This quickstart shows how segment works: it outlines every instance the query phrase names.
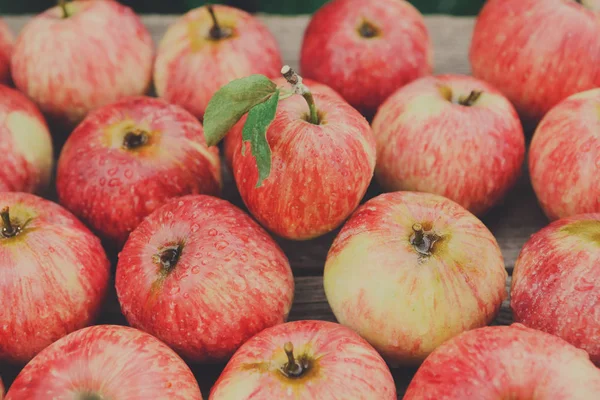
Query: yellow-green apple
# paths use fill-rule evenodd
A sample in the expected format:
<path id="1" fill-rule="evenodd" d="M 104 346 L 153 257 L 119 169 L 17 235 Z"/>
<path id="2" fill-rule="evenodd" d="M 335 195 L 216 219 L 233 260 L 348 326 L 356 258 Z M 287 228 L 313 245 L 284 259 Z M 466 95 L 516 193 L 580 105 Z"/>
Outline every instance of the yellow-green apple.
<path id="1" fill-rule="evenodd" d="M 600 366 L 600 286 L 600 214 L 582 214 L 556 221 L 533 235 L 524 246 L 515 264 L 511 290 L 511 305 L 515 321 L 520 322 L 527 326 L 553 334 L 588 352 L 592 361 Z"/>
<path id="2" fill-rule="evenodd" d="M 72 333 L 51 345 L 41 352 L 21 371 L 7 393 L 6 400 L 25 400 L 42 399 L 65 400 L 69 399 L 84 400 L 137 400 L 141 399 L 180 400 L 202 400 L 200 390 L 192 372 L 182 359 L 166 345 L 151 335 L 129 327 L 109 325 L 100 325 L 82 329 Z"/>
<path id="3" fill-rule="evenodd" d="M 278 246 L 259 225 L 246 214 L 225 200 L 205 195 L 189 195 L 171 201 L 148 216 L 131 235 L 119 256 L 116 275 L 116 289 L 123 313 L 131 325 L 155 336 L 167 344 L 187 360 L 198 362 L 221 362 L 227 360 L 241 344 L 263 329 L 285 322 L 291 307 L 294 293 L 294 281 L 287 258 Z"/>
<path id="4" fill-rule="evenodd" d="M 0 152 L 2 156 L 3 167 L 0 171 L 0 192 L 12 191 L 17 192 L 43 192 L 49 186 L 53 165 L 53 148 L 51 136 L 44 118 L 34 103 L 21 93 L 16 90 L 0 84 Z"/>
<path id="5" fill-rule="evenodd" d="M 268 157 L 272 166 L 266 178 L 259 168 L 254 154 L 255 148 L 244 151 L 244 129 L 249 118 L 247 114 L 228 132 L 229 150 L 234 178 L 242 198 L 248 209 L 261 224 L 278 236 L 294 240 L 304 240 L 317 237 L 335 229 L 356 209 L 367 190 L 374 172 L 376 155 L 374 136 L 367 120 L 344 100 L 326 93 L 314 93 L 291 68 L 285 66 L 283 70 L 297 93 L 303 96 L 292 96 L 281 100 L 266 131 L 266 146 L 270 149 Z"/>
<path id="6" fill-rule="evenodd" d="M 453 200 L 476 215 L 482 215 L 502 199 L 520 175 L 525 153 L 525 138 L 518 115 L 508 100 L 497 90 L 484 82 L 468 76 L 456 75 L 440 75 L 421 78 L 400 89 L 386 100 L 377 112 L 372 125 L 377 144 L 377 162 L 375 175 L 382 187 L 389 191 L 403 190 L 435 193 Z"/>
<path id="7" fill-rule="evenodd" d="M 98 109 L 89 114 L 67 140 L 59 158 L 57 174 L 57 189 L 60 203 L 70 210 L 103 238 L 117 247 L 121 247 L 129 234 L 146 216 L 172 198 L 195 193 L 219 194 L 221 185 L 220 164 L 217 147 L 207 148 L 202 126 L 195 117 L 177 105 L 172 105 L 160 99 L 145 97 L 130 97 Z"/>
<path id="8" fill-rule="evenodd" d="M 0 305 L 0 360 L 23 365 L 45 347 L 62 337 L 93 322 L 101 305 L 108 284 L 110 265 L 99 240 L 80 222 L 70 213 L 59 205 L 27 193 L 6 192 L 0 194 Z"/>
<path id="9" fill-rule="evenodd" d="M 271 77 L 277 76 L 282 63 L 278 43 L 265 25 L 257 18 L 239 9 L 223 5 L 201 7 L 191 10 L 170 26 L 159 44 L 154 71 L 154 81 L 157 94 L 172 103 L 181 105 L 201 120 L 211 97 L 224 85 L 235 79 L 255 74 L 261 74 Z"/>
<path id="10" fill-rule="evenodd" d="M 236 141 L 230 139 L 234 136 L 240 135 L 243 128 L 243 123 L 235 125 L 233 129 L 237 129 L 241 132 L 225 136 L 223 143 L 223 152 L 226 164 L 231 170 L 232 168 L 233 154 L 235 150 Z M 309 86 L 311 92 L 315 94 L 321 94 L 331 96 L 343 101 L 344 101 L 340 94 L 328 86 L 324 84 L 308 79 L 304 79 L 303 82 L 308 88 Z M 288 86 L 288 82 L 283 76 L 271 79 L 278 87 L 284 88 Z"/>
<path id="11" fill-rule="evenodd" d="M 305 32 L 301 50 L 301 72 L 305 77 L 327 84 L 337 91 L 353 106 L 368 117 L 372 117 L 381 103 L 397 89 L 417 78 L 431 74 L 432 70 L 432 47 L 429 35 L 422 16 L 409 2 L 402 0 L 332 0 L 314 14 Z"/>
<path id="12" fill-rule="evenodd" d="M 501 90 L 515 106 L 526 122 L 536 123 L 554 106 L 570 95 L 600 86 L 600 0 L 488 0 L 477 19 L 470 50 L 470 60 L 474 76 L 486 81 Z"/>
<path id="13" fill-rule="evenodd" d="M 10 28 L 4 19 L 0 18 L 0 83 L 5 84 L 11 83 L 12 81 L 10 68 L 10 64 L 15 40 L 14 34 L 12 32 Z"/>
<path id="14" fill-rule="evenodd" d="M 404 400 L 490 400 L 513 399 L 559 400 L 590 400 L 597 399 L 600 392 L 600 372 L 590 361 L 585 352 L 552 335 L 528 328 L 520 324 L 508 326 L 485 327 L 466 332 L 446 342 L 433 352 L 422 364 L 408 387 Z"/>
<path id="15" fill-rule="evenodd" d="M 72 127 L 82 120 L 89 111 L 128 96 L 145 94 L 151 85 L 154 50 L 151 36 L 139 17 L 129 8 L 116 1 L 78 1 L 72 2 L 60 1 L 61 6 L 54 7 L 30 19 L 17 38 L 11 62 L 12 76 L 16 87 L 33 99 L 52 122 L 62 127 Z"/>
<path id="16" fill-rule="evenodd" d="M 600 212 L 600 134 L 600 89 L 593 89 L 569 97 L 551 110 L 542 120 L 535 131 L 530 147 L 528 159 L 531 182 L 540 205 L 549 219 L 553 220 L 579 214 Z"/>
<path id="17" fill-rule="evenodd" d="M 317 399 L 338 400 L 361 399 L 396 400 L 395 384 L 389 369 L 379 354 L 361 337 L 349 329 L 333 322 L 307 320 L 288 323 L 264 330 L 244 344 L 231 359 L 210 392 L 209 400 L 292 399 Z"/>
<path id="18" fill-rule="evenodd" d="M 324 288 L 327 299 L 338 321 L 354 330 L 367 340 L 393 365 L 406 365 L 419 363 L 440 344 L 464 331 L 484 326 L 493 320 L 507 296 L 505 285 L 507 274 L 499 247 L 494 237 L 480 220 L 456 203 L 444 197 L 428 193 L 394 192 L 379 195 L 362 205 L 346 223 L 335 240 L 328 254 L 324 272 Z"/>

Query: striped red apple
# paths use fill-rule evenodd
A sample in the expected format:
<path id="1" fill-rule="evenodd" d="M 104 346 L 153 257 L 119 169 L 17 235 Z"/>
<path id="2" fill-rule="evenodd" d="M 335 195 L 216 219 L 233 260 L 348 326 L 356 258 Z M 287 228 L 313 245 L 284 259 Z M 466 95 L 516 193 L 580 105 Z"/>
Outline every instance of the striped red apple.
<path id="1" fill-rule="evenodd" d="M 600 279 L 600 214 L 581 214 L 555 221 L 532 236 L 523 247 L 514 267 L 511 294 L 511 305 L 515 321 L 520 322 L 529 327 L 551 333 L 588 352 L 592 361 L 600 366 Z"/>
<path id="2" fill-rule="evenodd" d="M 46 348 L 31 361 L 19 374 L 7 393 L 6 400 L 61 399 L 94 400 L 114 399 L 125 400 L 154 399 L 185 400 L 202 400 L 200 390 L 194 376 L 188 366 L 166 345 L 152 336 L 129 327 L 106 325 L 100 325 L 79 330 L 65 337 Z"/>
<path id="3" fill-rule="evenodd" d="M 559 338 L 540 331 L 527 328 L 520 324 L 508 326 L 485 327 L 464 333 L 443 344 L 428 357 L 420 367 L 410 384 L 403 400 L 464 400 L 468 399 L 487 400 L 514 399 L 560 400 L 592 400 L 597 398 L 600 391 L 600 371 L 590 361 L 585 352 L 576 348 Z"/>
<path id="4" fill-rule="evenodd" d="M 99 310 L 108 285 L 110 265 L 99 240 L 69 212 L 58 205 L 31 194 L 21 193 L 0 193 L 0 305 L 0 356 L 0 361 L 23 365 L 44 348 L 64 336 L 93 322 Z"/>
<path id="5" fill-rule="evenodd" d="M 189 113 L 182 108 L 159 99 L 144 97 L 130 97 L 96 110 L 88 115 L 69 137 L 60 155 L 57 172 L 57 189 L 60 203 L 86 223 L 108 243 L 119 248 L 124 244 L 129 234 L 146 216 L 169 200 L 183 195 L 200 193 L 219 194 L 221 187 L 220 162 L 217 148 L 207 148 L 202 125 Z"/>
<path id="6" fill-rule="evenodd" d="M 568 98 L 550 110 L 537 127 L 531 142 L 528 161 L 531 181 L 538 200 L 545 213 L 551 220 L 586 213 L 600 213 L 600 141 L 600 88 L 576 94 Z"/>
<path id="7" fill-rule="evenodd" d="M 116 101 L 124 97 L 145 94 L 150 89 L 154 52 L 152 38 L 139 17 L 129 8 L 116 1 L 62 1 L 60 6 L 55 6 L 29 20 L 17 38 L 11 62 L 12 75 L 17 88 L 35 101 L 50 120 L 62 127 L 72 128 L 92 110 Z"/>
<path id="8" fill-rule="evenodd" d="M 227 360 L 248 339 L 265 328 L 285 322 L 291 307 L 294 291 L 294 281 L 287 258 L 278 246 L 259 225 L 243 212 L 224 200 L 202 194 L 174 199 L 148 216 L 131 235 L 119 257 L 116 275 L 116 289 L 123 313 L 131 325 L 152 334 L 170 346 L 186 359 L 197 362 L 221 362 Z"/>
<path id="9" fill-rule="evenodd" d="M 3 167 L 0 171 L 0 192 L 10 191 L 40 193 L 45 191 L 49 185 L 54 162 L 52 140 L 46 122 L 34 103 L 21 93 L 4 85 L 0 85 L 0 149 Z"/>
<path id="10" fill-rule="evenodd" d="M 388 362 L 394 365 L 419 363 L 441 344 L 464 331 L 484 326 L 494 319 L 507 295 L 505 286 L 507 274 L 499 247 L 494 237 L 482 222 L 458 204 L 448 199 L 434 194 L 411 192 L 395 192 L 380 195 L 364 203 L 345 224 L 329 251 L 324 271 L 324 288 L 327 299 L 338 321 L 356 331 L 374 346 Z"/>
<path id="11" fill-rule="evenodd" d="M 12 82 L 10 67 L 11 59 L 13 51 L 15 39 L 14 35 L 7 23 L 5 19 L 0 19 L 0 83 L 5 84 Z"/>
<path id="12" fill-rule="evenodd" d="M 160 42 L 155 64 L 154 81 L 157 93 L 169 102 L 182 106 L 201 120 L 211 97 L 224 85 L 235 79 L 242 78 L 254 74 L 263 74 L 269 77 L 277 76 L 282 63 L 278 43 L 265 25 L 257 18 L 239 9 L 223 5 L 208 5 L 191 10 L 171 25 Z"/>
<path id="13" fill-rule="evenodd" d="M 375 174 L 381 185 L 388 191 L 404 190 L 435 193 L 453 200 L 476 215 L 482 215 L 503 199 L 520 175 L 525 153 L 525 138 L 519 118 L 513 106 L 499 91 L 486 83 L 468 76 L 449 74 L 422 78 L 400 89 L 384 102 L 373 121 L 373 129 L 377 143 L 377 164 Z"/>
<path id="14" fill-rule="evenodd" d="M 322 321 L 297 321 L 266 329 L 248 341 L 234 354 L 211 391 L 209 400 L 285 399 L 283 398 L 340 400 L 361 399 L 395 400 L 397 396 L 394 381 L 389 369 L 381 357 L 369 344 L 353 331 L 338 324 Z"/>

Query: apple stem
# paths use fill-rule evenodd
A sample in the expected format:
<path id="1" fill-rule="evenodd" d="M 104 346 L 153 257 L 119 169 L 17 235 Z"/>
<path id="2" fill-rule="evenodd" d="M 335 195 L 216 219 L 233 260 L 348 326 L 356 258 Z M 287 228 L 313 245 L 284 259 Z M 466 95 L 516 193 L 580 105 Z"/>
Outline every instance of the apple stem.
<path id="1" fill-rule="evenodd" d="M 58 4 L 62 10 L 62 14 L 63 12 L 62 18 L 65 19 L 69 17 L 70 16 L 66 5 L 67 1 L 65 0 L 59 0 L 58 3 Z"/>
<path id="2" fill-rule="evenodd" d="M 12 225 L 10 218 L 9 209 L 9 207 L 4 207 L 0 213 L 0 216 L 2 220 L 3 225 L 2 230 L 2 235 L 6 238 L 12 237 L 16 235 L 18 232 L 18 228 Z"/>
<path id="3" fill-rule="evenodd" d="M 226 38 L 230 36 L 229 32 L 221 27 L 216 16 L 213 5 L 209 3 L 206 7 L 211 17 L 213 24 L 209 32 L 210 38 L 214 40 L 218 40 Z"/>
<path id="4" fill-rule="evenodd" d="M 149 135 L 144 131 L 139 129 L 135 129 L 128 132 L 125 136 L 123 140 L 123 148 L 129 150 L 135 149 L 143 146 L 147 143 L 149 139 Z"/>
<path id="5" fill-rule="evenodd" d="M 293 345 L 290 341 L 284 344 L 284 350 L 288 358 L 288 362 L 285 366 L 285 372 L 287 376 L 294 377 L 299 377 L 304 371 L 304 369 L 300 363 L 296 362 L 293 352 Z"/>
<path id="6" fill-rule="evenodd" d="M 425 256 L 430 256 L 432 253 L 434 244 L 441 238 L 435 232 L 425 232 L 423 227 L 420 223 L 415 223 L 412 227 L 413 233 L 410 238 L 410 242 L 418 253 Z"/>
<path id="7" fill-rule="evenodd" d="M 310 113 L 309 122 L 316 125 L 319 125 L 320 121 L 319 122 L 318 112 L 311 92 L 307 86 L 302 83 L 302 77 L 295 72 L 292 68 L 286 65 L 282 68 L 281 72 L 283 76 L 292 87 L 293 85 L 294 93 L 302 95 L 305 99 L 309 107 Z"/>
<path id="8" fill-rule="evenodd" d="M 474 90 L 470 92 L 470 93 L 466 98 L 462 98 L 458 101 L 460 105 L 467 106 L 472 106 L 480 97 L 483 92 L 481 91 Z"/>
<path id="9" fill-rule="evenodd" d="M 418 246 L 422 246 L 424 239 L 424 234 L 423 229 L 421 224 L 416 223 L 412 226 L 413 232 L 413 245 Z"/>

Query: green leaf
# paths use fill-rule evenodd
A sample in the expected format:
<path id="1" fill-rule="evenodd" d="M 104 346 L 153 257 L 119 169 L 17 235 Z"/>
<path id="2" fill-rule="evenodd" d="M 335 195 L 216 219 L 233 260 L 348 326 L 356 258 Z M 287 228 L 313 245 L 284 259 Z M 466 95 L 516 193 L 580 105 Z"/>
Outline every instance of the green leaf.
<path id="1" fill-rule="evenodd" d="M 267 129 L 275 118 L 279 97 L 279 90 L 278 88 L 268 101 L 257 105 L 251 109 L 243 129 L 242 136 L 242 156 L 245 152 L 245 142 L 249 141 L 251 145 L 252 154 L 255 158 L 259 176 L 256 187 L 260 187 L 265 179 L 270 175 L 271 167 L 271 150 L 266 137 Z"/>
<path id="2" fill-rule="evenodd" d="M 205 112 L 203 122 L 206 141 L 208 146 L 213 146 L 220 142 L 233 126 L 253 107 L 270 99 L 276 91 L 278 91 L 276 84 L 266 77 L 262 75 L 251 75 L 251 76 L 231 81 L 216 92 L 210 100 Z"/>

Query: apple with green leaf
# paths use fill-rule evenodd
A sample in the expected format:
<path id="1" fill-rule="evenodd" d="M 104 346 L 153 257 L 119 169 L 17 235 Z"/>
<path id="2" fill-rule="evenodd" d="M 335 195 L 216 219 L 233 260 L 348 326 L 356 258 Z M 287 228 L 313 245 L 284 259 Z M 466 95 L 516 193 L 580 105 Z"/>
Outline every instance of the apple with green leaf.
<path id="1" fill-rule="evenodd" d="M 292 87 L 292 92 L 282 92 L 274 82 L 265 76 L 254 75 L 230 82 L 218 91 L 209 102 L 204 119 L 205 134 L 208 145 L 215 145 L 229 133 L 234 148 L 231 162 L 235 181 L 245 204 L 257 220 L 273 233 L 288 239 L 305 240 L 320 236 L 338 227 L 355 209 L 363 197 L 373 176 L 376 152 L 374 136 L 366 119 L 346 102 L 328 94 L 313 93 L 290 67 L 285 66 L 281 72 Z"/>
<path id="2" fill-rule="evenodd" d="M 224 85 L 235 79 L 242 78 L 254 74 L 263 74 L 269 77 L 276 77 L 282 62 L 277 41 L 265 25 L 257 18 L 242 10 L 224 5 L 208 5 L 191 10 L 178 19 L 169 28 L 160 42 L 155 63 L 154 80 L 157 94 L 171 103 L 182 106 L 201 120 L 211 97 Z"/>

